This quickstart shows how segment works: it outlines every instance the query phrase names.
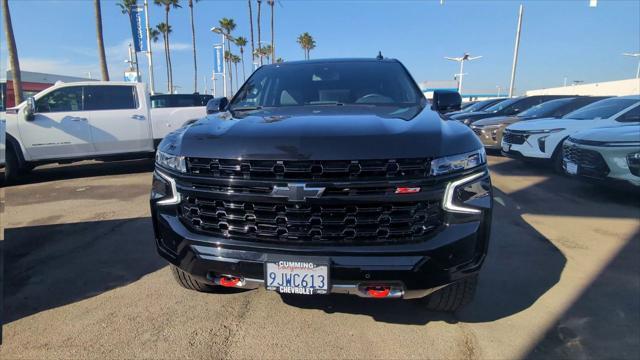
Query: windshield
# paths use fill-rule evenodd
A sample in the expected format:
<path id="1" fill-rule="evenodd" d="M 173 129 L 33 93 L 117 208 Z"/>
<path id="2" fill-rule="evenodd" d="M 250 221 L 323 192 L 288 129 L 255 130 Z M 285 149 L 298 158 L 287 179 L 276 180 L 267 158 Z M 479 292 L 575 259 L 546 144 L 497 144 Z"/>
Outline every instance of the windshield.
<path id="1" fill-rule="evenodd" d="M 557 110 L 563 106 L 573 101 L 576 98 L 564 98 L 560 99 L 548 101 L 535 106 L 518 114 L 519 117 L 527 117 L 536 118 L 549 116 Z"/>
<path id="2" fill-rule="evenodd" d="M 609 118 L 628 107 L 638 102 L 638 99 L 631 99 L 611 98 L 596 102 L 581 108 L 566 115 L 563 118 L 579 120 L 591 120 Z"/>
<path id="3" fill-rule="evenodd" d="M 471 105 L 466 108 L 465 108 L 460 112 L 473 112 L 481 110 L 484 107 L 489 103 L 492 103 L 496 100 L 486 100 L 484 101 L 480 101 L 475 103 Z"/>
<path id="4" fill-rule="evenodd" d="M 498 112 L 504 109 L 518 101 L 522 99 L 520 98 L 511 98 L 513 99 L 509 99 L 502 101 L 483 110 L 484 111 L 493 113 Z"/>
<path id="5" fill-rule="evenodd" d="M 266 107 L 289 107 L 315 105 L 327 105 L 332 106 L 353 105 L 376 106 L 399 108 L 415 107 L 424 103 L 425 98 L 409 75 L 399 63 L 395 62 L 361 61 L 359 62 L 338 62 L 289 64 L 263 67 L 257 70 L 245 84 L 229 106 L 231 111 L 255 110 Z"/>

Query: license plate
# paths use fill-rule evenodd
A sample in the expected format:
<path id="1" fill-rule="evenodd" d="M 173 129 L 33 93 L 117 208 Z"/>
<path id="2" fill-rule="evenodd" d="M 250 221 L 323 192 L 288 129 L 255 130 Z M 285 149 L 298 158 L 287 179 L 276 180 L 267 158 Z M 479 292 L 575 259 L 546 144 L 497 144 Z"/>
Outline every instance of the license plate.
<path id="1" fill-rule="evenodd" d="M 511 151 L 510 150 L 510 144 L 506 143 L 503 143 L 502 146 L 502 151 L 507 152 Z"/>
<path id="2" fill-rule="evenodd" d="M 268 260 L 265 264 L 265 284 L 267 290 L 273 290 L 285 294 L 299 294 L 303 295 L 326 294 L 329 292 L 329 268 L 328 261 L 324 260 L 313 260 L 302 258 L 304 259 L 294 259 Z"/>
<path id="3" fill-rule="evenodd" d="M 565 167 L 568 174 L 575 175 L 578 173 L 578 164 L 571 162 L 565 162 Z"/>

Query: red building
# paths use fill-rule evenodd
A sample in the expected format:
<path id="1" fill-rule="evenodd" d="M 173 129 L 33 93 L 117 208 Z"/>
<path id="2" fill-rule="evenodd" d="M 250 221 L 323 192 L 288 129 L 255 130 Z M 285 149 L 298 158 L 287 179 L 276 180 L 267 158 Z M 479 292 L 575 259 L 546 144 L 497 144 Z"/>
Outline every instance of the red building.
<path id="1" fill-rule="evenodd" d="M 55 84 L 57 81 L 70 82 L 86 81 L 91 79 L 76 77 L 62 75 L 50 74 L 26 71 L 22 71 L 21 75 L 24 99 L 37 93 Z M 13 75 L 11 71 L 6 71 L 6 79 L 0 79 L 0 110 L 2 110 L 15 106 L 14 99 Z"/>

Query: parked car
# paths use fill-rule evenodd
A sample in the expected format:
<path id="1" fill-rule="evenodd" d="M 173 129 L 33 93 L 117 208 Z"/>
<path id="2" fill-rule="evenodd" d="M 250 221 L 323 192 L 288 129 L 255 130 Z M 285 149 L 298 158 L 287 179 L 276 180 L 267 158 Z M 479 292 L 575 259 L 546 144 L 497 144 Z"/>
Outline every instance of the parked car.
<path id="1" fill-rule="evenodd" d="M 610 98 L 598 101 L 572 112 L 559 119 L 543 119 L 519 122 L 509 126 L 505 129 L 502 141 L 502 151 L 503 155 L 521 159 L 540 160 L 551 162 L 557 172 L 562 172 L 562 149 L 560 145 L 566 138 L 579 131 L 601 127 L 636 124 L 640 122 L 640 96 L 639 95 Z"/>
<path id="2" fill-rule="evenodd" d="M 563 144 L 563 167 L 566 173 L 570 175 L 611 182 L 615 184 L 622 183 L 640 187 L 640 125 L 631 125 L 627 126 L 620 126 L 599 128 L 581 131 L 570 136 Z"/>
<path id="3" fill-rule="evenodd" d="M 476 101 L 469 101 L 467 102 L 463 102 L 460 107 L 460 110 L 462 110 L 478 102 Z"/>
<path id="4" fill-rule="evenodd" d="M 607 97 L 584 97 L 565 98 L 552 100 L 537 105 L 514 116 L 504 116 L 488 118 L 477 121 L 471 124 L 471 128 L 480 139 L 487 149 L 500 149 L 503 132 L 507 126 L 517 122 L 545 118 L 559 118 L 573 111 L 596 101 L 602 100 Z"/>
<path id="5" fill-rule="evenodd" d="M 16 107 L 7 109 L 6 118 L 7 143 L 5 176 L 7 181 L 13 181 L 22 173 L 29 171 L 35 166 L 47 163 L 70 162 L 88 159 L 117 159 L 153 156 L 155 145 L 169 132 L 180 127 L 189 120 L 205 116 L 205 107 L 200 107 L 191 112 L 172 112 L 165 109 L 150 109 L 148 95 L 143 84 L 135 84 L 123 82 L 93 82 L 59 83 L 35 95 Z"/>
<path id="6" fill-rule="evenodd" d="M 544 102 L 569 96 L 555 95 L 541 95 L 539 96 L 519 97 L 505 100 L 497 103 L 481 111 L 452 115 L 451 118 L 462 122 L 467 125 L 469 125 L 481 119 L 500 116 L 512 116 Z"/>
<path id="7" fill-rule="evenodd" d="M 472 300 L 478 273 L 486 255 L 490 233 L 492 195 L 484 148 L 469 128 L 456 121 L 445 120 L 436 112 L 460 105 L 459 98 L 434 94 L 433 110 L 404 66 L 394 59 L 341 59 L 290 62 L 262 66 L 252 74 L 228 105 L 219 100 L 219 111 L 167 136 L 158 147 L 151 197 L 151 211 L 158 252 L 169 262 L 176 281 L 185 288 L 206 291 L 218 287 L 263 288 L 289 294 L 309 295 L 341 293 L 373 298 L 425 298 L 427 309 L 452 311 Z M 457 104 L 446 104 L 447 99 L 457 99 Z"/>
<path id="8" fill-rule="evenodd" d="M 463 107 L 458 111 L 449 113 L 449 116 L 458 115 L 458 114 L 475 112 L 480 111 L 491 106 L 507 99 L 503 98 L 495 98 L 497 99 L 492 99 L 474 102 L 467 107 Z"/>

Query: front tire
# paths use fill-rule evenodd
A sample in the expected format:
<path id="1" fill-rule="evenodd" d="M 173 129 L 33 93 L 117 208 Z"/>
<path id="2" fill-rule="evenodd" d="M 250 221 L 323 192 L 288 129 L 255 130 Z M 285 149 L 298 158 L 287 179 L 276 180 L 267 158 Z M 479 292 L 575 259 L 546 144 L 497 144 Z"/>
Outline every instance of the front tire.
<path id="1" fill-rule="evenodd" d="M 14 184 L 18 179 L 20 175 L 24 173 L 20 166 L 17 155 L 11 146 L 6 147 L 5 161 L 4 180 L 5 184 Z"/>
<path id="2" fill-rule="evenodd" d="M 477 286 L 478 280 L 478 275 L 476 274 L 464 278 L 437 291 L 424 299 L 428 310 L 442 312 L 454 312 L 471 302 L 473 300 Z"/>
<path id="3" fill-rule="evenodd" d="M 173 265 L 170 265 L 173 276 L 175 280 L 178 284 L 184 288 L 201 292 L 212 292 L 215 288 L 214 286 L 200 282 L 188 273 Z"/>

